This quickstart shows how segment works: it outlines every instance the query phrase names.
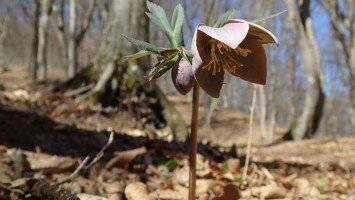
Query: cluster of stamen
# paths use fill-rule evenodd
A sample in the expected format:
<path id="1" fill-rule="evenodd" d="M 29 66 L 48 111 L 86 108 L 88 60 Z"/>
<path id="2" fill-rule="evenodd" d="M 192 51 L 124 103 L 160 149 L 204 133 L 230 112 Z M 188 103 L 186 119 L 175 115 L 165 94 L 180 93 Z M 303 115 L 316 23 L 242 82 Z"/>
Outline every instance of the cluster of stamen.
<path id="1" fill-rule="evenodd" d="M 235 72 L 237 68 L 237 67 L 241 67 L 244 65 L 239 62 L 235 56 L 233 56 L 233 53 L 235 53 L 242 56 L 243 57 L 247 57 L 250 52 L 251 54 L 251 50 L 238 47 L 235 49 L 230 48 L 230 47 L 223 43 L 214 39 L 210 39 L 207 45 L 208 47 L 209 45 L 210 54 L 210 58 L 211 58 L 210 62 L 203 66 L 202 69 L 212 70 L 212 75 L 215 75 L 220 72 L 223 66 L 223 70 L 226 70 L 230 72 Z"/>

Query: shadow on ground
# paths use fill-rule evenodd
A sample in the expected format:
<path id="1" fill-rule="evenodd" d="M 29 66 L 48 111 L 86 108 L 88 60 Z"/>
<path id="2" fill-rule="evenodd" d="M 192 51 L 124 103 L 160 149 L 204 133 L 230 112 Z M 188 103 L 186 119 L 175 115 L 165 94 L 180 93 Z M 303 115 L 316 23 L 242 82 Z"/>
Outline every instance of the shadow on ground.
<path id="1" fill-rule="evenodd" d="M 45 116 L 42 116 L 32 112 L 28 112 L 5 108 L 0 108 L 0 144 L 12 148 L 19 148 L 25 150 L 34 151 L 39 148 L 43 153 L 55 155 L 78 157 L 93 156 L 106 144 L 109 136 L 109 132 L 95 132 L 76 128 L 76 127 L 60 124 Z M 154 139 L 154 140 L 144 137 L 134 137 L 126 135 L 122 133 L 117 133 L 113 143 L 106 153 L 104 160 L 111 158 L 114 152 L 137 148 L 145 146 L 149 152 L 157 156 L 183 154 L 188 154 L 188 144 L 174 141 L 170 143 L 163 140 Z M 218 148 L 212 146 L 199 144 L 199 153 L 208 158 L 217 162 L 221 162 L 231 157 L 237 156 L 235 151 L 225 152 L 220 152 Z"/>

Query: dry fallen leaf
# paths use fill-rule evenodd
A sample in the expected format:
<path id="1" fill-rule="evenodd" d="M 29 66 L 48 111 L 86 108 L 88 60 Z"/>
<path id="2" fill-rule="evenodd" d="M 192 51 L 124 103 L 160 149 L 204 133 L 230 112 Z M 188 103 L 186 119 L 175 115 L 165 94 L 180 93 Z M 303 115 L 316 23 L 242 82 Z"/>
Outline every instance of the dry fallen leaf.
<path id="1" fill-rule="evenodd" d="M 144 147 L 139 148 L 125 151 L 118 152 L 116 156 L 109 161 L 106 165 L 106 169 L 110 169 L 115 166 L 117 167 L 124 168 L 128 168 L 128 167 L 132 160 L 138 156 L 143 154 L 147 152 L 146 148 Z"/>
<path id="2" fill-rule="evenodd" d="M 269 186 L 265 186 L 261 188 L 261 198 L 266 199 L 281 199 L 286 197 L 286 190 L 283 188 L 278 186 L 270 185 Z"/>
<path id="3" fill-rule="evenodd" d="M 108 200 L 107 198 L 99 196 L 89 194 L 81 193 L 76 195 L 80 200 Z"/>
<path id="4" fill-rule="evenodd" d="M 239 190 L 237 186 L 233 184 L 227 184 L 224 188 L 224 192 L 222 196 L 213 198 L 213 200 L 236 200 L 240 198 L 240 194 Z"/>
<path id="5" fill-rule="evenodd" d="M 74 168 L 77 163 L 74 159 L 67 157 L 56 156 L 52 156 L 45 154 L 40 153 L 36 153 L 25 151 L 25 154 L 30 167 L 33 171 L 41 171 L 41 172 L 46 174 L 51 173 L 58 173 L 68 171 Z"/>
<path id="6" fill-rule="evenodd" d="M 144 184 L 140 182 L 135 182 L 131 183 L 126 187 L 124 192 L 127 199 L 128 200 L 150 200 L 145 184 Z"/>
<path id="7" fill-rule="evenodd" d="M 318 190 L 313 186 L 311 184 L 307 179 L 303 178 L 298 178 L 293 181 L 293 184 L 296 189 L 296 194 L 301 195 L 307 195 L 316 196 L 314 197 L 320 196 L 320 194 Z"/>
<path id="8" fill-rule="evenodd" d="M 180 192 L 168 189 L 164 189 L 166 190 L 157 190 L 149 194 L 149 195 L 152 199 L 165 200 L 183 200 L 187 199 L 187 195 L 184 195 Z"/>
<path id="9" fill-rule="evenodd" d="M 109 200 L 121 200 L 122 193 L 124 192 L 123 184 L 121 182 L 115 181 L 116 182 L 108 183 L 104 183 L 103 185 L 104 189 L 106 192 Z"/>
<path id="10" fill-rule="evenodd" d="M 234 174 L 236 174 L 240 171 L 241 165 L 240 160 L 238 159 L 232 158 L 234 159 L 229 159 L 226 161 L 228 166 L 228 171 Z"/>

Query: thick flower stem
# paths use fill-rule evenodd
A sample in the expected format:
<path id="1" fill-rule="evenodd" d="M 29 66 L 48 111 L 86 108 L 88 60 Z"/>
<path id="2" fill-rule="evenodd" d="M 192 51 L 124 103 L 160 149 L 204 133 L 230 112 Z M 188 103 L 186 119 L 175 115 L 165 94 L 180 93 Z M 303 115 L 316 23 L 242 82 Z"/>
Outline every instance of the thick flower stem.
<path id="1" fill-rule="evenodd" d="M 195 83 L 193 90 L 192 111 L 191 125 L 190 146 L 190 162 L 189 183 L 189 200 L 195 200 L 196 198 L 196 164 L 197 144 L 197 136 L 198 120 L 199 100 L 199 85 Z"/>

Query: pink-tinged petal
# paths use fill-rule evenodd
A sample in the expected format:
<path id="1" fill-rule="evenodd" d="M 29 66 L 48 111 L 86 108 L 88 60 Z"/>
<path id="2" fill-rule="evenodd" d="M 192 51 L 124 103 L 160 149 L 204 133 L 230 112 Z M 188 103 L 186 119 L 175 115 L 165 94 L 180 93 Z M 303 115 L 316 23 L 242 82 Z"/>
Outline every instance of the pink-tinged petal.
<path id="1" fill-rule="evenodd" d="M 217 98 L 220 96 L 220 91 L 222 87 L 224 79 L 224 71 L 223 69 L 216 73 L 216 75 L 213 75 L 210 70 L 206 69 L 202 69 L 202 67 L 196 67 L 196 61 L 195 62 L 193 58 L 193 66 L 195 65 L 193 68 L 193 72 L 195 76 L 196 80 L 199 85 L 206 93 L 212 97 Z M 203 66 L 204 64 L 200 65 L 197 66 Z"/>
<path id="2" fill-rule="evenodd" d="M 200 31 L 212 38 L 213 38 L 225 44 L 231 48 L 234 49 L 242 42 L 247 35 L 249 29 L 249 25 L 247 22 L 237 21 L 231 21 L 226 23 L 221 27 L 217 28 L 211 27 L 205 25 L 201 25 L 198 27 L 198 31 Z M 204 45 L 206 45 L 208 41 L 205 41 Z M 198 42 L 196 46 L 199 46 Z"/>
<path id="3" fill-rule="evenodd" d="M 266 83 L 267 69 L 267 61 L 266 54 L 264 49 L 260 43 L 252 39 L 246 38 L 238 47 L 245 49 L 252 51 L 245 57 L 240 54 L 234 53 L 233 57 L 242 65 L 234 69 L 236 70 L 226 69 L 233 75 L 239 77 L 242 79 L 250 82 L 264 85 Z"/>
<path id="4" fill-rule="evenodd" d="M 195 66 L 199 66 L 202 62 L 202 59 L 198 50 L 197 44 L 198 42 L 197 43 L 197 38 L 199 38 L 199 43 L 201 39 L 201 38 L 197 36 L 198 34 L 198 27 L 202 24 L 199 24 L 195 30 L 194 35 L 192 39 L 191 48 L 190 47 L 191 51 L 192 55 L 193 53 L 193 57 L 196 63 L 200 63 L 195 65 Z"/>
<path id="5" fill-rule="evenodd" d="M 247 36 L 247 38 L 250 38 L 256 40 L 260 43 L 263 44 L 276 43 L 278 46 L 278 41 L 275 35 L 268 30 L 261 26 L 252 22 L 250 22 L 243 20 L 239 19 L 235 19 L 233 20 L 229 20 L 224 23 L 227 24 L 233 22 L 241 22 L 248 23 L 249 25 L 249 30 Z"/>

